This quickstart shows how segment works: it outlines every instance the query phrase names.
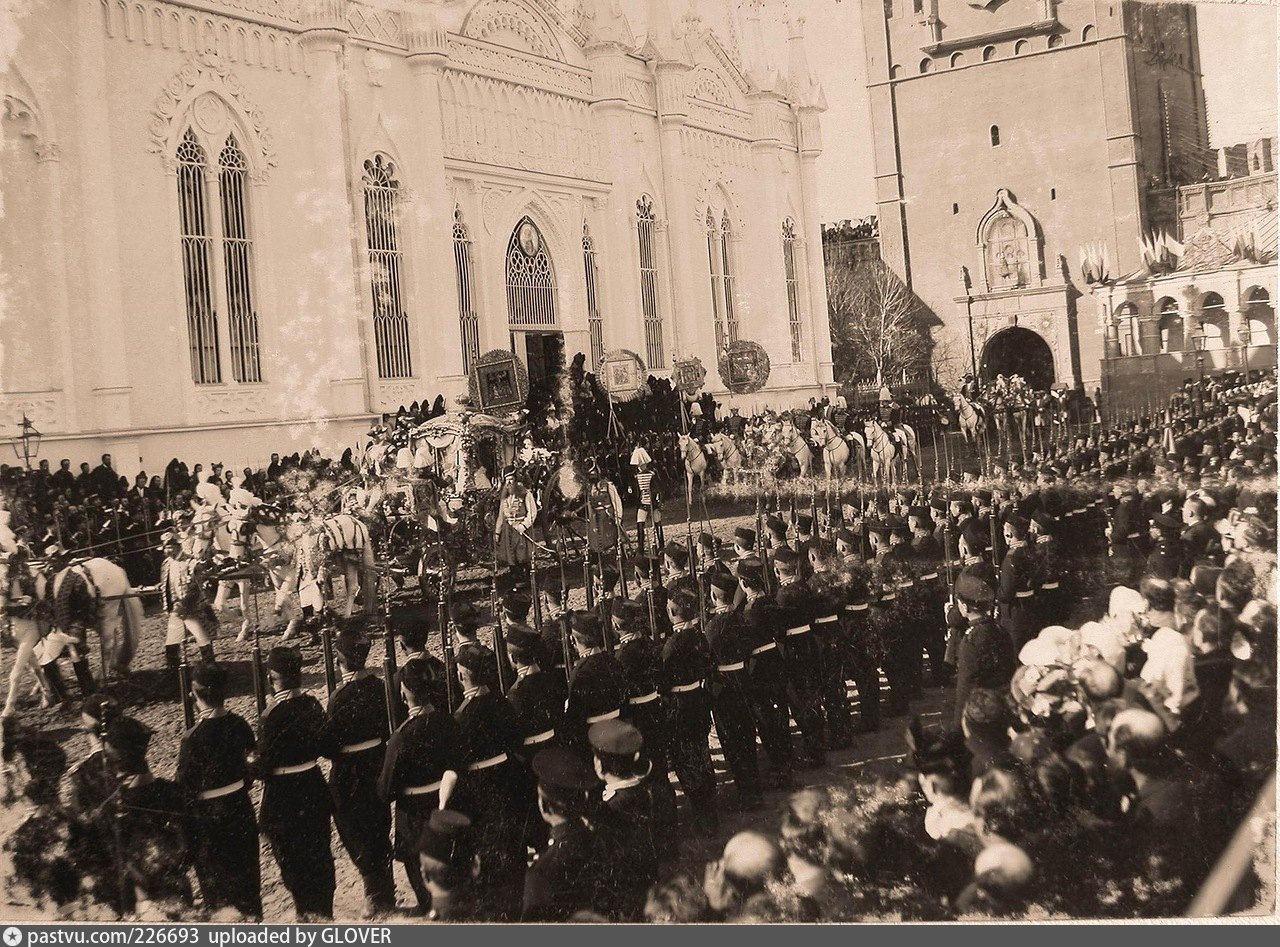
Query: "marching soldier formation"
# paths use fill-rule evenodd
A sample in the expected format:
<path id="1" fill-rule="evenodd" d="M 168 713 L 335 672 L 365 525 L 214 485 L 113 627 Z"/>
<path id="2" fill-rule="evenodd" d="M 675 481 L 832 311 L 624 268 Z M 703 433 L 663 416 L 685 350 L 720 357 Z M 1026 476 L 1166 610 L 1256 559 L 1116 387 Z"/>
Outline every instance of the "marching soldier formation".
<path id="1" fill-rule="evenodd" d="M 426 651 L 426 626 L 399 629 L 404 648 L 390 688 L 367 664 L 372 643 L 357 618 L 332 638 L 337 682 L 324 705 L 303 688 L 303 653 L 286 645 L 271 648 L 264 661 L 271 693 L 255 727 L 225 707 L 229 675 L 209 652 L 185 566 L 165 566 L 171 637 L 196 636 L 202 655 L 190 674 L 196 721 L 183 735 L 173 783 L 150 774 L 147 731 L 102 694 L 86 699 L 83 718 L 95 751 L 73 769 L 67 809 L 104 879 L 117 857 L 127 868 L 112 903 L 124 914 L 152 902 L 190 905 L 197 891 L 205 909 L 262 918 L 258 832 L 264 836 L 300 921 L 334 917 L 334 835 L 360 875 L 367 917 L 404 913 L 442 920 L 640 920 L 650 887 L 675 866 L 685 839 L 718 835 L 724 812 L 760 810 L 767 790 L 791 790 L 798 771 L 815 771 L 881 727 L 899 727 L 927 686 L 944 689 L 946 727 L 980 744 L 982 695 L 1010 689 L 1023 652 L 1047 626 L 1067 625 L 1098 590 L 1153 579 L 1204 584 L 1247 556 L 1263 560 L 1274 535 L 1274 493 L 1258 497 L 1240 487 L 1246 476 L 1274 475 L 1274 384 L 1240 386 L 1187 418 L 1147 419 L 992 479 L 971 466 L 935 484 L 841 495 L 800 513 L 764 512 L 725 541 L 709 532 L 664 544 L 628 564 L 633 576 L 604 575 L 611 553 L 602 546 L 590 607 L 571 609 L 557 583 L 543 583 L 512 512 L 500 526 L 513 565 L 533 570 L 532 583 L 510 592 L 490 619 L 503 633 L 483 636 L 483 613 L 457 599 L 445 610 L 450 641 L 443 662 Z M 646 475 L 640 529 L 662 530 L 657 485 Z M 748 838 L 736 847 L 775 862 L 770 846 Z M 724 758 L 725 785 L 717 786 L 712 744 Z M 196 891 L 184 888 L 187 865 L 195 869 Z M 397 892 L 397 862 L 409 890 Z"/>

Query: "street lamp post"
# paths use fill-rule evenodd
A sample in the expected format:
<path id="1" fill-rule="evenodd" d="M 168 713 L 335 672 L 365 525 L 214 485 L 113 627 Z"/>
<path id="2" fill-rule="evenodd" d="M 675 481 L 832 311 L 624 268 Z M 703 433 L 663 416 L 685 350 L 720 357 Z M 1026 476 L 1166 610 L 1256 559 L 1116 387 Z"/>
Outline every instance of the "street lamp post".
<path id="1" fill-rule="evenodd" d="M 38 457 L 39 446 L 42 435 L 24 413 L 20 426 L 20 433 L 11 439 L 11 444 L 18 459 L 22 460 L 26 470 L 30 470 L 32 460 Z"/>
<path id="2" fill-rule="evenodd" d="M 1249 383 L 1249 365 L 1250 353 L 1249 351 L 1252 340 L 1252 327 L 1246 322 L 1240 326 L 1239 335 L 1243 352 L 1243 363 L 1245 384 Z"/>
<path id="3" fill-rule="evenodd" d="M 1202 406 L 1204 377 L 1204 354 L 1207 340 L 1204 323 L 1200 322 L 1198 330 L 1193 335 L 1192 339 L 1195 348 L 1198 377 L 1195 403 L 1196 407 L 1195 418 L 1199 420 Z"/>

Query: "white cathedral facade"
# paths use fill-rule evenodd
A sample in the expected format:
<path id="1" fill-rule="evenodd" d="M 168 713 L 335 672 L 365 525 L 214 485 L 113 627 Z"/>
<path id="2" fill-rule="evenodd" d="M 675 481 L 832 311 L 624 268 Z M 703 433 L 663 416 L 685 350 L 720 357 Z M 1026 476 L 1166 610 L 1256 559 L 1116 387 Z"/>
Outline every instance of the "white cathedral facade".
<path id="1" fill-rule="evenodd" d="M 723 390 L 714 365 L 724 339 L 754 339 L 768 351 L 773 371 L 760 403 L 799 404 L 831 386 L 831 358 L 815 177 L 824 97 L 806 62 L 802 18 L 787 19 L 778 0 L 329 0 L 33 0 L 22 8 L 0 90 L 4 94 L 0 235 L 0 418 L 10 438 L 25 413 L 44 434 L 41 457 L 92 460 L 109 450 L 122 470 L 157 472 L 169 458 L 262 465 L 270 452 L 349 446 L 378 414 L 414 400 L 464 392 L 471 360 L 492 349 L 514 349 L 536 378 L 554 358 L 629 348 L 659 377 L 679 358 L 701 357 L 712 393 Z"/>

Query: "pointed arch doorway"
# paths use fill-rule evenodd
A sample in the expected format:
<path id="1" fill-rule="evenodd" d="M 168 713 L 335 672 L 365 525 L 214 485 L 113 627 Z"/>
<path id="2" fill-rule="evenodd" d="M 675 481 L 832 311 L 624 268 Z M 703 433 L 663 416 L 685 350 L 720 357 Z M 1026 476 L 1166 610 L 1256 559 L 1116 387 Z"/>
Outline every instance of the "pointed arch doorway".
<path id="1" fill-rule="evenodd" d="M 525 216 L 518 221 L 511 234 L 505 255 L 505 277 L 511 350 L 524 359 L 528 370 L 529 386 L 528 406 L 531 412 L 540 413 L 550 404 L 559 402 L 560 381 L 565 365 L 565 346 L 558 313 L 558 293 L 555 266 L 541 231 L 531 217 Z"/>

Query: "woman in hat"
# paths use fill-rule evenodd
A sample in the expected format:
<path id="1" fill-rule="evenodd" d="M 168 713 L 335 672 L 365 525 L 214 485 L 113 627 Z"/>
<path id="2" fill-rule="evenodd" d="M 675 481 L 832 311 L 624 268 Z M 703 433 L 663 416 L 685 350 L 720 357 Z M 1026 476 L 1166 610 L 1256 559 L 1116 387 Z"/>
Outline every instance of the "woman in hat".
<path id="1" fill-rule="evenodd" d="M 497 559 L 514 573 L 523 572 L 530 561 L 530 547 L 533 541 L 528 532 L 533 526 L 539 511 L 535 500 L 514 466 L 507 466 L 503 472 L 503 484 L 499 499 L 497 516 L 494 528 L 494 540 Z"/>

